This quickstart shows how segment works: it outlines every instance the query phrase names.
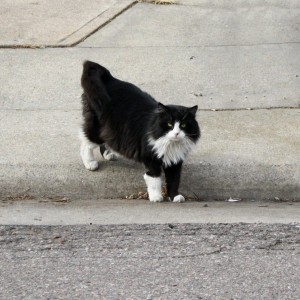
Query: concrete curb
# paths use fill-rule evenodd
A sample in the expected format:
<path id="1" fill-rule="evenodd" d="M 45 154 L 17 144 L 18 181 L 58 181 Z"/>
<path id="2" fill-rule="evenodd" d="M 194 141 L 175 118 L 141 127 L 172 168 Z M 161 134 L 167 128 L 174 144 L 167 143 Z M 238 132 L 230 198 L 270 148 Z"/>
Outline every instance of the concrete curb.
<path id="1" fill-rule="evenodd" d="M 289 202 L 285 203 L 250 201 L 248 202 L 242 201 L 233 203 L 226 201 L 193 202 L 177 203 L 166 202 L 158 203 L 152 203 L 146 200 L 101 199 L 101 201 L 97 200 L 85 199 L 82 201 L 73 201 L 65 198 L 43 199 L 21 199 L 12 199 L 0 202 L 1 209 L 0 216 L 0 225 L 76 225 L 81 224 L 90 225 L 100 224 L 104 225 L 119 224 L 155 224 L 190 223 L 236 223 L 240 222 L 251 223 L 293 223 L 298 222 L 300 226 L 300 203 L 293 203 Z"/>
<path id="2" fill-rule="evenodd" d="M 131 195 L 136 195 L 140 192 L 146 192 L 146 187 L 142 176 L 145 170 L 139 165 L 125 161 L 113 162 L 103 162 L 101 170 L 93 173 L 86 170 L 80 165 L 61 166 L 57 165 L 47 165 L 40 169 L 36 166 L 21 165 L 9 166 L 1 166 L 0 198 L 12 197 L 24 194 L 42 198 L 55 197 L 66 197 L 72 199 L 87 199 L 124 198 Z M 181 186 L 180 190 L 187 198 L 199 200 L 222 200 L 230 198 L 265 200 L 269 199 L 300 200 L 299 172 L 299 167 L 295 165 L 275 166 L 243 164 L 237 162 L 229 165 L 216 163 L 186 164 L 183 170 Z"/>

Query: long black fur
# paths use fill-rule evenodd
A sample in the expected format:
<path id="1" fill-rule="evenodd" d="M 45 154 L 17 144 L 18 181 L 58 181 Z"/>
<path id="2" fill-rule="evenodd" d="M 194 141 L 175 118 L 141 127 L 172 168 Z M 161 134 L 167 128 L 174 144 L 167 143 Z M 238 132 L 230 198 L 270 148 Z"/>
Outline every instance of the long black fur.
<path id="1" fill-rule="evenodd" d="M 170 167 L 164 167 L 161 159 L 157 157 L 149 143 L 148 139 L 150 134 L 156 139 L 162 136 L 170 129 L 166 125 L 171 117 L 172 121 L 184 119 L 190 139 L 195 143 L 200 136 L 200 132 L 198 124 L 195 119 L 195 114 L 198 107 L 189 108 L 181 106 L 169 105 L 166 106 L 159 103 L 149 95 L 134 85 L 114 78 L 107 69 L 93 62 L 85 61 L 83 67 L 83 71 L 81 82 L 84 92 L 82 96 L 83 112 L 84 119 L 83 130 L 87 138 L 94 143 L 102 145 L 101 153 L 104 153 L 104 145 L 128 158 L 144 163 L 147 169 L 147 175 L 155 177 L 160 176 L 162 168 L 165 172 L 169 196 L 173 199 L 178 193 L 178 189 L 182 162 L 178 162 L 177 164 Z"/>

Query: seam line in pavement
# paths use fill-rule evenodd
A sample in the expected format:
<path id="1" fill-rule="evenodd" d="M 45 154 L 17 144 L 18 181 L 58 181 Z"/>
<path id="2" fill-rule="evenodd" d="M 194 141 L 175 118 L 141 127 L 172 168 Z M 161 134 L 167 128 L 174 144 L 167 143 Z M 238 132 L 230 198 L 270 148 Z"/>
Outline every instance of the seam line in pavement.
<path id="1" fill-rule="evenodd" d="M 165 6 L 173 6 L 173 5 L 177 6 L 194 7 L 198 7 L 204 9 L 214 9 L 227 10 L 231 11 L 233 10 L 232 7 L 228 7 L 224 6 L 218 7 L 219 6 L 212 7 L 208 5 L 202 4 L 188 4 L 177 2 L 174 3 L 166 4 L 160 4 L 148 3 L 150 4 Z M 274 5 L 272 6 L 278 8 L 283 9 L 288 9 L 288 8 L 281 5 Z M 298 9 L 300 8 L 299 5 L 297 6 L 292 6 L 290 7 L 294 9 Z M 238 9 L 241 8 L 249 8 L 249 6 L 245 6 L 247 5 L 243 6 L 239 6 Z M 146 3 L 148 2 L 140 2 L 142 3 Z M 258 7 L 260 7 L 259 5 Z"/>
<path id="2" fill-rule="evenodd" d="M 250 108 L 252 107 L 246 108 L 232 108 L 234 109 L 227 108 L 221 109 L 223 108 L 215 108 L 217 109 L 212 108 L 208 108 L 198 109 L 198 111 L 242 111 L 271 110 L 284 109 L 288 109 L 295 110 L 300 109 L 300 106 L 296 107 L 288 107 L 283 106 L 284 107 L 256 107 Z M 75 109 L 11 109 L 7 108 L 9 109 L 0 109 L 0 112 L 11 111 L 21 111 L 19 112 L 26 111 L 30 112 L 49 111 L 55 111 L 66 112 L 75 111 L 79 111 L 83 110 L 81 108 Z"/>
<path id="3" fill-rule="evenodd" d="M 249 47 L 254 46 L 275 45 L 279 45 L 296 44 L 300 44 L 300 41 L 296 41 L 294 42 L 281 42 L 275 43 L 277 42 L 264 43 L 244 44 L 232 44 L 212 45 L 186 45 L 182 46 L 178 45 L 170 46 L 166 45 L 160 46 L 153 46 L 149 45 L 145 46 L 79 46 L 76 48 L 105 48 L 103 49 L 110 48 L 117 48 L 115 49 L 122 48 L 130 48 L 128 49 L 135 48 L 208 48 L 229 47 Z"/>
<path id="4" fill-rule="evenodd" d="M 70 34 L 63 38 L 58 41 L 60 43 L 64 41 L 77 32 L 93 21 L 109 10 L 110 9 L 106 9 L 106 10 L 102 12 L 98 15 L 87 22 L 76 30 L 74 31 Z"/>
<path id="5" fill-rule="evenodd" d="M 259 108 L 261 107 L 256 107 L 250 108 L 252 107 L 246 108 L 235 108 L 231 109 L 227 108 L 221 109 L 223 108 L 217 109 L 198 109 L 198 111 L 241 111 L 264 110 L 268 110 L 285 109 L 291 109 L 295 110 L 300 109 L 300 106 L 296 107 L 273 107 L 267 108 L 269 107 L 265 107 Z"/>
<path id="6" fill-rule="evenodd" d="M 208 48 L 231 47 L 252 47 L 259 46 L 280 45 L 289 45 L 300 44 L 300 41 L 292 42 L 266 43 L 244 44 L 235 44 L 213 45 L 188 45 L 182 46 L 178 45 L 170 46 L 165 45 L 161 46 L 153 46 L 149 45 L 145 46 L 80 46 L 79 44 L 92 35 L 109 23 L 123 12 L 131 7 L 137 3 L 135 2 L 131 4 L 131 6 L 126 8 L 121 12 L 113 17 L 113 18 L 109 20 L 80 40 L 72 44 L 68 45 L 36 45 L 32 44 L 16 45 L 0 45 L 0 49 L 41 49 L 71 48 L 75 47 L 79 49 L 130 49 L 141 48 L 139 49 L 148 48 Z"/>
<path id="7" fill-rule="evenodd" d="M 138 3 L 138 1 L 134 1 L 134 2 L 130 4 L 119 12 L 102 24 L 95 29 L 93 30 L 88 34 L 87 35 L 76 42 L 73 43 L 69 45 L 71 47 L 73 47 L 84 41 L 86 39 L 111 22 L 119 16 L 131 8 Z M 69 46 L 68 45 L 66 46 L 67 47 Z"/>
<path id="8" fill-rule="evenodd" d="M 63 45 L 42 45 L 34 44 L 12 45 L 0 45 L 0 49 L 32 49 L 56 48 L 70 48 L 75 46 L 79 44 L 92 35 L 111 22 L 119 16 L 138 3 L 138 1 L 134 1 L 127 6 L 123 9 L 114 15 L 102 24 L 75 42 L 69 44 Z M 70 34 L 58 41 L 59 44 L 83 28 L 88 24 L 109 10 L 108 8 L 107 10 L 106 10 L 87 22 L 79 28 Z"/>

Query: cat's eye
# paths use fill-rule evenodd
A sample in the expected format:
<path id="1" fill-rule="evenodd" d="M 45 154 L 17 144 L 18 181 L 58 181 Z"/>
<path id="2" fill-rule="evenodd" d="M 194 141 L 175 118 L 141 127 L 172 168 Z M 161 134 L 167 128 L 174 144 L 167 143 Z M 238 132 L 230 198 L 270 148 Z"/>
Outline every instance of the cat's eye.
<path id="1" fill-rule="evenodd" d="M 170 122 L 168 122 L 167 126 L 168 124 L 168 127 L 172 128 L 173 126 L 174 125 Z"/>
<path id="2" fill-rule="evenodd" d="M 181 123 L 180 127 L 181 125 L 181 128 L 185 128 L 186 126 L 186 124 L 185 123 Z"/>

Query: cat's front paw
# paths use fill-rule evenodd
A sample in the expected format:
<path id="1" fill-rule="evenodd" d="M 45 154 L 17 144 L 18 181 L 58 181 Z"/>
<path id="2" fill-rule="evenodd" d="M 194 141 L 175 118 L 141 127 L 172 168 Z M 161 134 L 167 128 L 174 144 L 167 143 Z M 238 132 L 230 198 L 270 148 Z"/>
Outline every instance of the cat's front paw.
<path id="1" fill-rule="evenodd" d="M 162 202 L 164 200 L 162 195 L 149 195 L 149 198 L 150 202 Z"/>
<path id="2" fill-rule="evenodd" d="M 161 188 L 161 178 L 159 177 L 153 177 L 149 175 L 145 174 L 144 173 L 144 178 L 147 185 L 147 188 L 149 199 L 152 202 L 161 202 L 164 200 L 162 195 Z"/>
<path id="3" fill-rule="evenodd" d="M 117 156 L 117 155 L 107 150 L 103 153 L 103 157 L 105 160 L 112 161 L 116 161 L 118 157 Z"/>
<path id="4" fill-rule="evenodd" d="M 84 162 L 85 168 L 91 171 L 94 171 L 98 169 L 99 168 L 99 164 L 97 160 L 96 162 L 95 160 L 93 161 L 88 161 Z"/>
<path id="5" fill-rule="evenodd" d="M 174 197 L 173 202 L 175 202 L 180 203 L 185 202 L 185 198 L 181 195 L 178 195 Z"/>

